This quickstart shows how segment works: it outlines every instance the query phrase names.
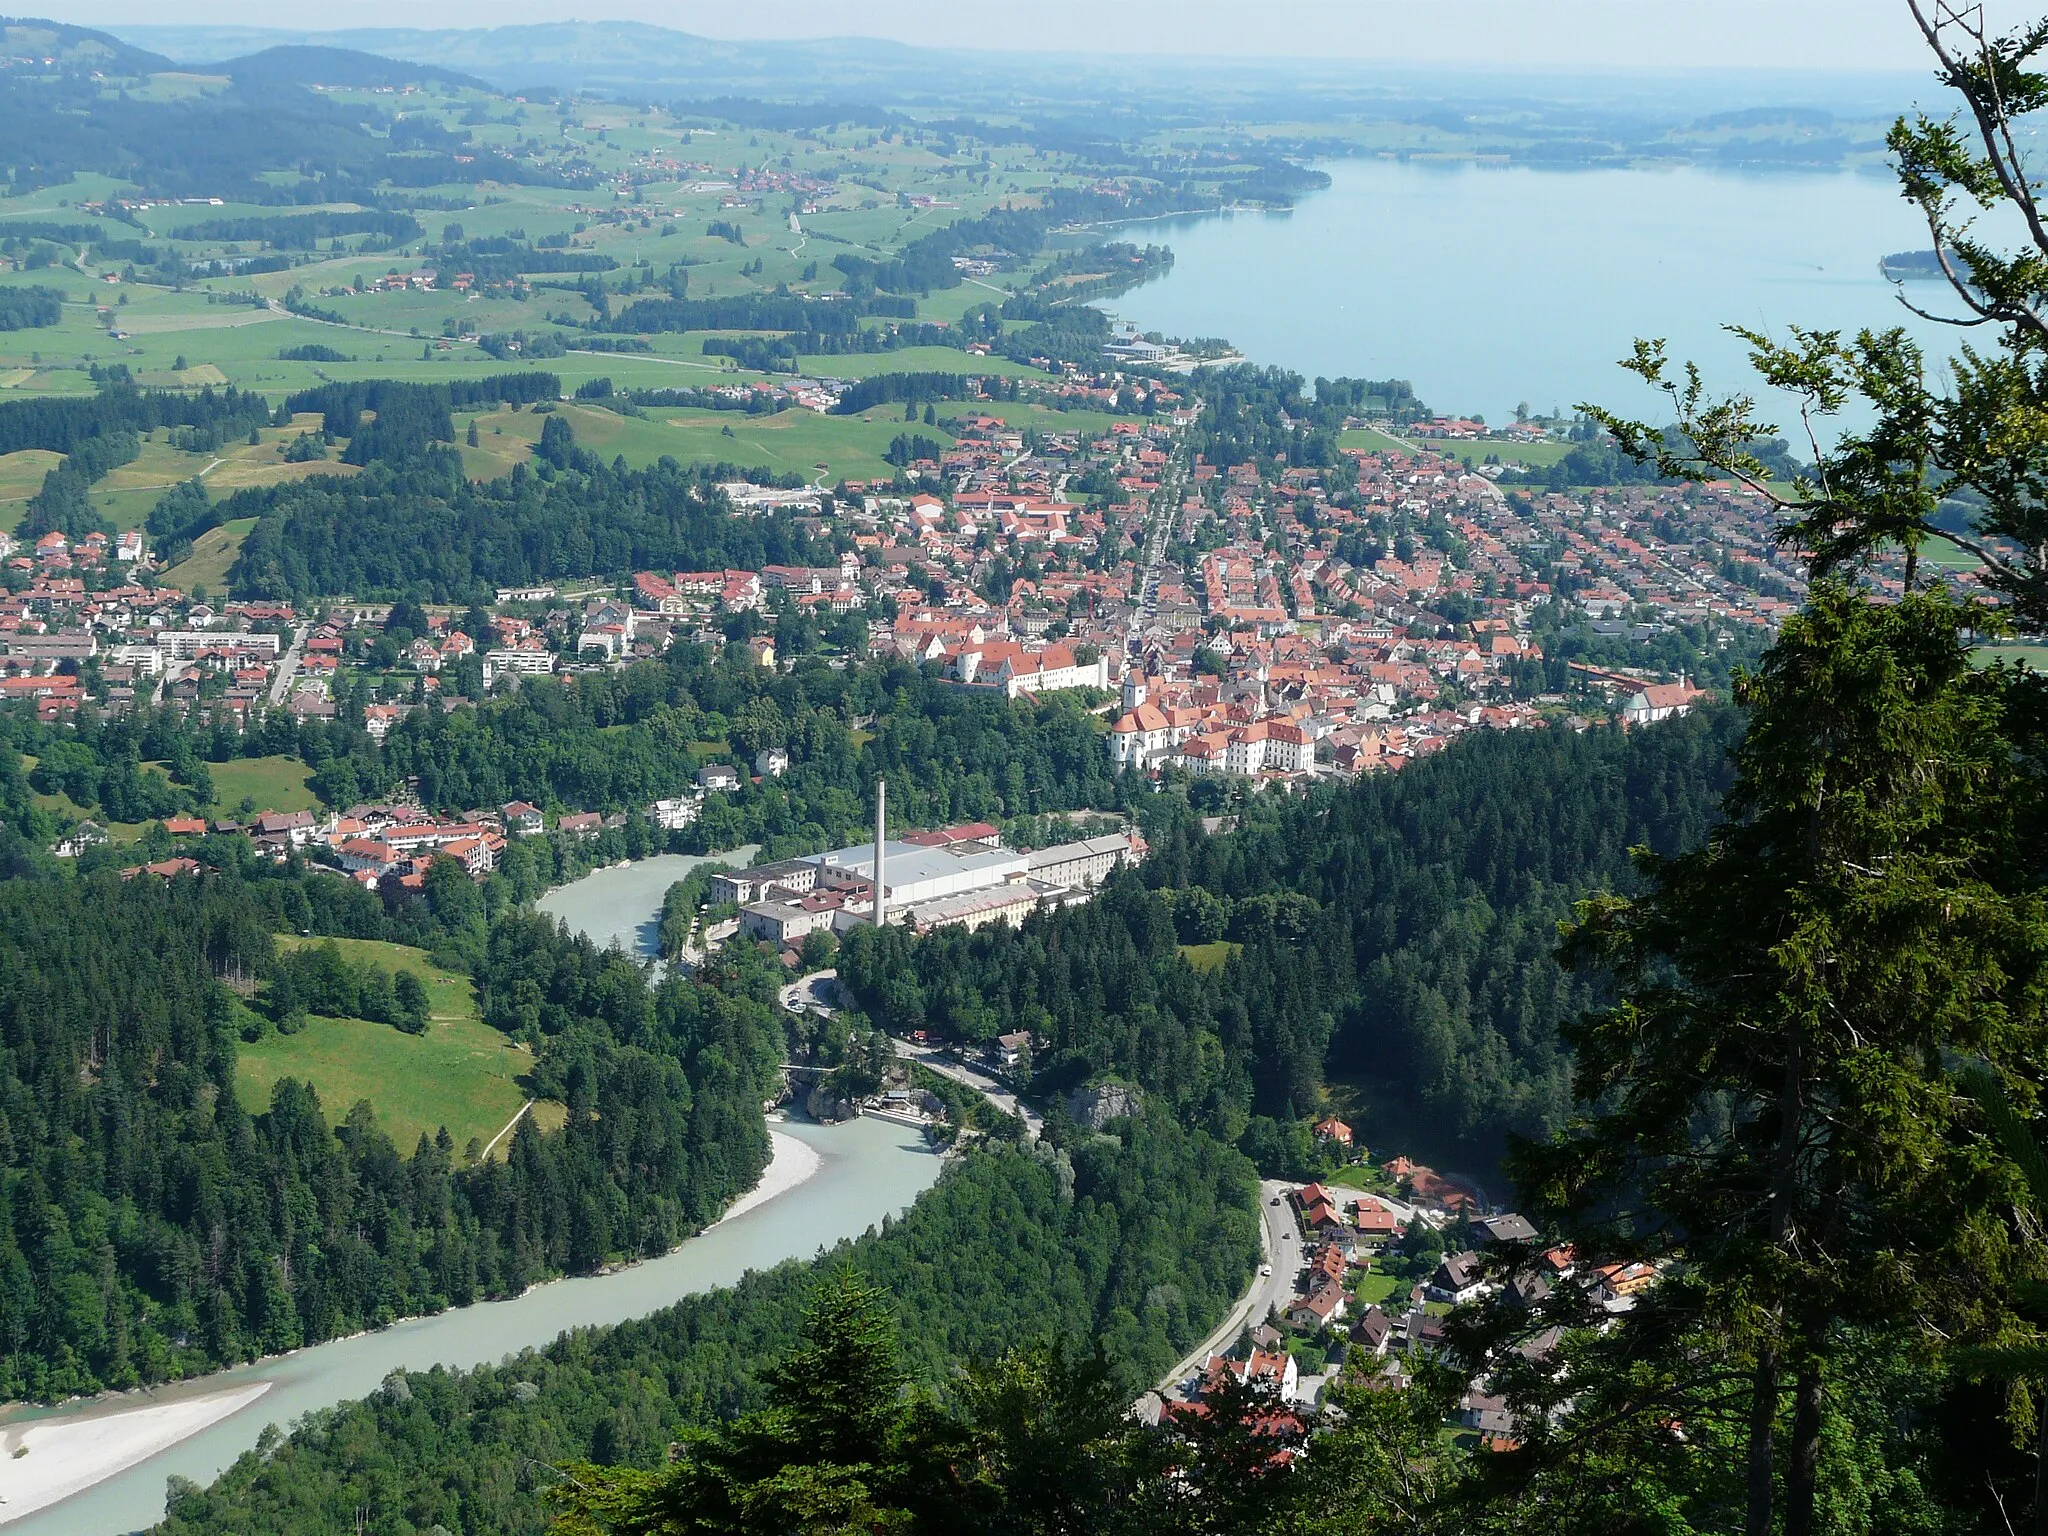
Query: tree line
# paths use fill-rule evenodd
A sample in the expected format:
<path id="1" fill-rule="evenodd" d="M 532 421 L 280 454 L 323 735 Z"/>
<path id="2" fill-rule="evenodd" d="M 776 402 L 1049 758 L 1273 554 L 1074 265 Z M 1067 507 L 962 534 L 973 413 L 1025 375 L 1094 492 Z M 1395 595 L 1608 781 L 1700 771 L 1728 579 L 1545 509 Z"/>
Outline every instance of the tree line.
<path id="1" fill-rule="evenodd" d="M 491 589 L 594 574 L 622 575 L 637 570 L 759 569 L 768 564 L 818 564 L 829 555 L 783 511 L 752 518 L 735 515 L 705 466 L 686 467 L 666 458 L 640 471 L 561 449 L 550 445 L 571 466 L 564 472 L 546 458 L 485 485 L 469 481 L 458 454 L 441 447 L 398 461 L 376 456 L 358 477 L 321 477 L 234 493 L 197 514 L 178 531 L 187 539 L 198 522 L 257 517 L 228 575 L 229 588 L 239 596 L 305 602 L 326 595 L 409 596 L 428 602 L 488 600 Z"/>
<path id="2" fill-rule="evenodd" d="M 1676 852 L 1714 825 L 1739 716 L 1724 710 L 1639 731 L 1473 733 L 1410 768 L 1297 799 L 1255 801 L 1236 832 L 1206 837 L 1189 814 L 1151 819 L 1152 853 L 1139 870 L 1118 875 L 1092 902 L 970 932 L 853 931 L 842 946 L 839 973 L 870 1017 L 896 1032 L 927 1028 L 974 1046 L 1021 1029 L 1036 1036 L 1029 1081 L 1049 1095 L 1105 1074 L 1137 1082 L 1274 1172 L 1312 1172 L 1304 1126 L 1330 1075 L 1369 1085 L 1416 1148 L 1481 1165 L 1501 1155 L 1508 1132 L 1539 1136 L 1562 1124 L 1570 1104 L 1562 1026 L 1599 995 L 1552 958 L 1556 925 L 1587 890 L 1632 888 L 1631 845 Z M 1233 945 L 1223 966 L 1203 975 L 1182 954 L 1181 945 Z"/>
<path id="3" fill-rule="evenodd" d="M 22 285 L 0 289 L 0 332 L 45 327 L 57 324 L 62 318 L 63 290 L 41 285 Z"/>
<path id="4" fill-rule="evenodd" d="M 35 1399 L 168 1380 L 420 1312 L 513 1293 L 546 1276 L 659 1253 L 704 1224 L 756 1178 L 767 1152 L 758 1106 L 780 1051 L 771 1012 L 756 999 L 674 981 L 655 988 L 638 966 L 532 916 L 510 911 L 485 931 L 481 896 L 465 877 L 394 921 L 377 896 L 336 878 L 224 870 L 201 877 L 0 882 L 0 1392 Z M 308 1084 L 281 1078 L 264 1108 L 245 1111 L 235 1089 L 236 1043 L 266 1026 L 260 1012 L 360 1002 L 363 978 L 331 975 L 318 950 L 281 963 L 270 934 L 284 925 L 430 941 L 467 929 L 486 1018 L 536 1047 L 530 1092 L 565 1104 L 567 1124 L 546 1134 L 524 1119 L 502 1161 L 481 1162 L 442 1133 L 396 1148 L 365 1105 L 322 1105 Z"/>
<path id="5" fill-rule="evenodd" d="M 845 1268 L 888 1297 L 900 1333 L 896 1380 L 924 1391 L 951 1391 L 953 1361 L 992 1361 L 1009 1348 L 1056 1344 L 1078 1359 L 1100 1338 L 1113 1363 L 1109 1390 L 1127 1401 L 1219 1317 L 1250 1274 L 1258 1251 L 1254 1185 L 1243 1159 L 1157 1113 L 1096 1133 L 1034 1147 L 997 1145 L 968 1155 L 900 1218 L 812 1263 L 790 1262 L 632 1322 L 565 1335 L 555 1343 L 476 1370 L 403 1373 L 364 1400 L 312 1415 L 290 1435 L 242 1458 L 208 1491 L 175 1484 L 164 1533 L 228 1529 L 264 1534 L 347 1527 L 366 1500 L 378 1512 L 403 1508 L 416 1526 L 540 1535 L 550 1516 L 537 1491 L 556 1479 L 536 1463 L 607 1461 L 650 1470 L 661 1466 L 677 1425 L 712 1421 L 777 1402 L 775 1361 L 802 1335 L 818 1279 Z M 830 1375 L 813 1374 L 818 1390 L 830 1391 Z"/>

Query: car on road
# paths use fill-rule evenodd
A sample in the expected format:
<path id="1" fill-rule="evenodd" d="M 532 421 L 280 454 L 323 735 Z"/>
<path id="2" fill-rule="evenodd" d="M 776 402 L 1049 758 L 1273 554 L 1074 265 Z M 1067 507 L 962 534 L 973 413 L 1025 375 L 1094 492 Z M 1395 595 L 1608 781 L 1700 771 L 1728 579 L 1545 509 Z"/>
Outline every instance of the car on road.
<path id="1" fill-rule="evenodd" d="M 1269 1263 L 1260 1265 L 1259 1273 L 1261 1277 L 1271 1277 L 1274 1271 L 1273 1266 Z"/>
<path id="2" fill-rule="evenodd" d="M 1277 1207 L 1282 1204 L 1282 1197 L 1277 1195 L 1269 1199 L 1269 1205 Z"/>

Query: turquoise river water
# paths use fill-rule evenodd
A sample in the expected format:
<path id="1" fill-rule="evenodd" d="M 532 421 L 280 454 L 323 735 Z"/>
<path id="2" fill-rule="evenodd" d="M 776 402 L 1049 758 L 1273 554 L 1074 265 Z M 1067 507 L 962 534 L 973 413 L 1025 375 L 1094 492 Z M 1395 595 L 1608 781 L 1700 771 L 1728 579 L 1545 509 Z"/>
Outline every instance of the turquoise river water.
<path id="1" fill-rule="evenodd" d="M 167 1402 L 263 1382 L 270 1389 L 248 1406 L 170 1448 L 62 1502 L 4 1525 L 9 1536 L 110 1536 L 152 1523 L 163 1514 L 166 1477 L 178 1475 L 206 1484 L 255 1443 L 264 1426 L 366 1394 L 394 1370 L 473 1366 L 549 1342 L 565 1330 L 641 1317 L 689 1294 L 735 1282 L 747 1271 L 814 1254 L 907 1208 L 938 1176 L 941 1163 L 915 1131 L 866 1118 L 827 1128 L 797 1121 L 774 1126 L 818 1153 L 822 1165 L 806 1182 L 704 1232 L 663 1257 L 609 1273 L 540 1285 L 519 1297 L 416 1319 L 160 1390 L 14 1418 L 102 1413 L 123 1406 Z M 603 942 L 651 953 L 652 924 L 668 885 L 686 872 L 692 860 L 666 857 L 602 870 L 548 895 L 543 908 Z M 7 1464 L 0 1461 L 0 1501 L 6 1497 Z"/>

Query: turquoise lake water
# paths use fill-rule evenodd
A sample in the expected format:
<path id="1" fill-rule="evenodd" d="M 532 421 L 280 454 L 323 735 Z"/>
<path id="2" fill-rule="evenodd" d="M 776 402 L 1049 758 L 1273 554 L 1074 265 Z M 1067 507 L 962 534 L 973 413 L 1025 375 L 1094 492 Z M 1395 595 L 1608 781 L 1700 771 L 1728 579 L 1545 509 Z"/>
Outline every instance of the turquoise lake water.
<path id="1" fill-rule="evenodd" d="M 1582 401 L 1649 410 L 1649 393 L 1614 365 L 1638 335 L 1668 337 L 1674 358 L 1698 358 L 1716 386 L 1747 387 L 1746 347 L 1718 328 L 1730 322 L 1780 331 L 1789 324 L 1844 330 L 1902 324 L 1946 357 L 1959 333 L 1907 316 L 1876 266 L 1882 254 L 1930 246 L 1924 225 L 1887 176 L 1852 174 L 1747 174 L 1651 169 L 1552 172 L 1515 167 L 1428 166 L 1379 159 L 1327 162 L 1333 185 L 1286 212 L 1200 215 L 1126 225 L 1119 238 L 1171 244 L 1177 262 L 1168 276 L 1103 304 L 1147 331 L 1227 338 L 1252 359 L 1315 375 L 1408 378 L 1433 410 L 1506 420 L 1519 401 L 1542 413 Z M 1941 285 L 1915 282 L 1906 290 L 1918 303 L 1940 302 Z"/>

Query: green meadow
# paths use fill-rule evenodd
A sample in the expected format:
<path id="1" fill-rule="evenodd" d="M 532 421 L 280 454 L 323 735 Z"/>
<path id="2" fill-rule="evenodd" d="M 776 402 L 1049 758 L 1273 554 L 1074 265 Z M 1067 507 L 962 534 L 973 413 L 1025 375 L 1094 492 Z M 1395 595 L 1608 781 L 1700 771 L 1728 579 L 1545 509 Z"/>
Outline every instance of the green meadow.
<path id="1" fill-rule="evenodd" d="M 411 1036 L 389 1025 L 369 1021 L 314 1017 L 295 1035 L 270 1034 L 237 1050 L 236 1093 L 251 1113 L 266 1109 L 275 1082 L 287 1076 L 311 1083 L 330 1122 L 340 1122 L 357 1101 L 369 1100 L 381 1126 L 406 1155 L 421 1137 L 446 1125 L 459 1155 L 471 1141 L 485 1145 L 511 1120 L 528 1096 L 518 1080 L 533 1066 L 532 1054 L 480 1020 L 470 978 L 438 968 L 418 949 L 379 941 L 282 938 L 278 940 L 281 948 L 333 941 L 351 963 L 414 972 L 427 985 L 431 1022 L 425 1036 Z M 535 1106 L 550 1109 L 542 1124 L 560 1124 L 560 1106 Z M 508 1142 L 500 1142 L 493 1155 L 503 1157 Z"/>

